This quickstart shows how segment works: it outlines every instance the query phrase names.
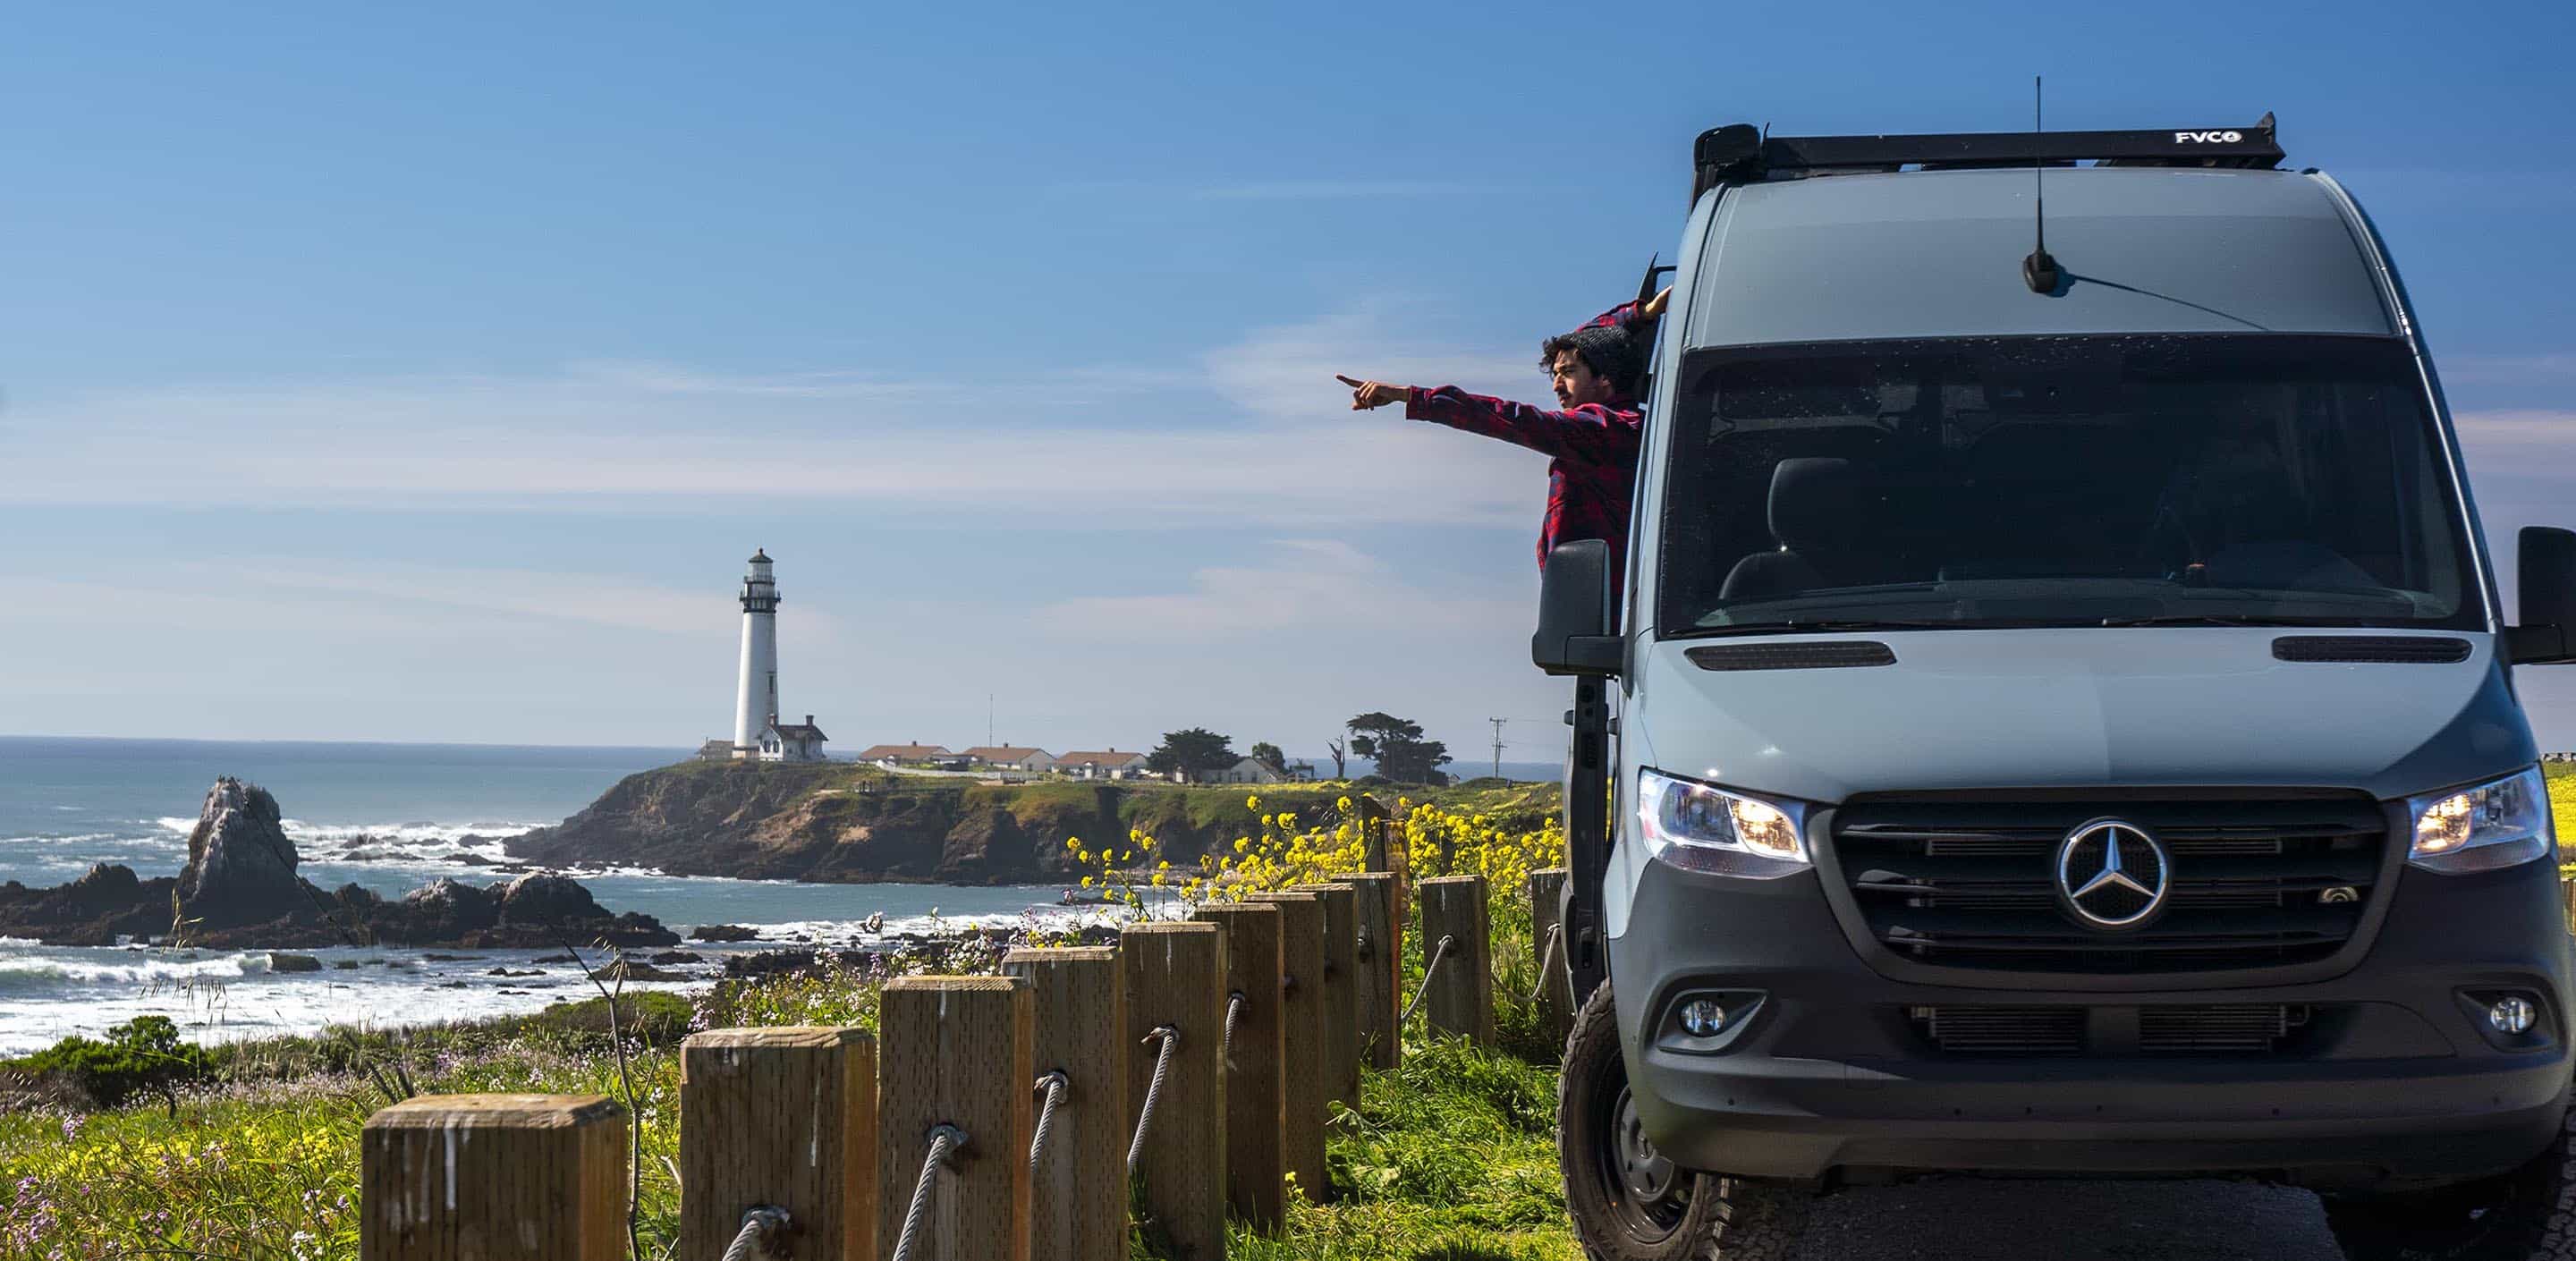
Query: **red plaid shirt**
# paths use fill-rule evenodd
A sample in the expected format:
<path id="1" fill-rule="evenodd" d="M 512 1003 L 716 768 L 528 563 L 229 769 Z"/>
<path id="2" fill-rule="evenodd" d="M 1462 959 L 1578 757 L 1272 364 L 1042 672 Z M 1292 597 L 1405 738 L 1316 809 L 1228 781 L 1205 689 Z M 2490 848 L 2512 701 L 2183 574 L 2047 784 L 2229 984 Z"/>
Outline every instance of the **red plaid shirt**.
<path id="1" fill-rule="evenodd" d="M 1562 412 L 1468 393 L 1452 385 L 1418 389 L 1406 408 L 1407 418 L 1430 421 L 1506 441 L 1549 455 L 1549 491 L 1536 553 L 1542 571 L 1550 550 L 1560 542 L 1597 538 L 1607 541 L 1612 574 L 1623 574 L 1637 457 L 1642 433 L 1642 413 L 1634 403 L 1584 404 Z M 1588 321 L 1584 327 L 1629 325 L 1637 319 L 1638 303 L 1627 303 Z"/>

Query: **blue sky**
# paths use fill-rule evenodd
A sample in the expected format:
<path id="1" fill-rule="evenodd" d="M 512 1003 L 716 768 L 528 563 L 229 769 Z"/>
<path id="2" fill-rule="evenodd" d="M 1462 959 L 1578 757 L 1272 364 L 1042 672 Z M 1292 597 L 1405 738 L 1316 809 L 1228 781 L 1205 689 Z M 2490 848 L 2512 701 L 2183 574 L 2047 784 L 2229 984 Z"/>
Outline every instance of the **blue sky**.
<path id="1" fill-rule="evenodd" d="M 1465 752 L 1510 716 L 1511 759 L 1553 758 L 1561 689 L 1526 666 L 1539 458 L 1344 406 L 1335 369 L 1539 395 L 1535 341 L 1626 294 L 1646 256 L 1677 242 L 1696 131 L 1744 119 L 1792 132 L 2011 129 L 2027 122 L 2029 75 L 2047 74 L 2053 128 L 2229 124 L 2277 110 L 2290 160 L 2342 175 L 2389 237 L 2451 388 L 2491 538 L 2533 521 L 2576 525 L 2576 276 L 2564 6 L 2016 6 L 1938 6 L 688 6 L 62 6 L 19 13 L 0 57 L 0 390 L 0 732 L 688 745 L 729 721 L 739 564 L 756 544 L 780 559 L 785 697 L 848 748 L 879 740 L 981 743 L 990 691 L 1004 740 L 1135 747 L 1186 724 L 1309 752 L 1363 708 L 1409 714 Z M 2576 681 L 2527 670 L 2545 744 L 2576 747 Z"/>

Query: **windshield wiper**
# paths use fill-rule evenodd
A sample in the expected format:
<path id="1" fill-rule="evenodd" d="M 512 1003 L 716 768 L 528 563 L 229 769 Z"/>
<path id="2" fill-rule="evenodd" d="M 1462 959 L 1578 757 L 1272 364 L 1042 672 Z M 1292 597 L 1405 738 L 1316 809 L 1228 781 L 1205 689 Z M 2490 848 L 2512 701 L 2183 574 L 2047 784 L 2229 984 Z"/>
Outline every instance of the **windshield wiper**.
<path id="1" fill-rule="evenodd" d="M 2273 627 L 2313 626 L 2321 623 L 2307 621 L 2239 615 L 2201 614 L 2167 614 L 2161 615 L 2101 618 L 2097 624 L 2106 627 L 2177 626 Z"/>
<path id="2" fill-rule="evenodd" d="M 1986 629 L 2035 624 L 1992 621 L 1886 619 L 1834 619 L 1806 620 L 1800 619 L 1693 628 L 1665 638 L 1690 638 L 1753 634 L 1765 634 L 1930 629 Z"/>
<path id="3" fill-rule="evenodd" d="M 2104 627 L 2183 626 L 2206 626 L 2225 627 L 2296 626 L 2300 623 L 2238 615 L 2196 614 L 2155 615 L 2101 618 L 2097 624 Z"/>

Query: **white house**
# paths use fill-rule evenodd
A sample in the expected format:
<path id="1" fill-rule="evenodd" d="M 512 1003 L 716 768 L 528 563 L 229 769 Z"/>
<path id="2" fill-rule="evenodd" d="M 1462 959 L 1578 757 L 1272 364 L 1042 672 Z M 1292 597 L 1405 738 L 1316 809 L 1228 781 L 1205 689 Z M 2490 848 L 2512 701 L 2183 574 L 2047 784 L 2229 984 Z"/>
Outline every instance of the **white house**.
<path id="1" fill-rule="evenodd" d="M 1077 778 L 1088 779 L 1130 779 L 1147 773 L 1147 756 L 1141 753 L 1110 750 L 1072 752 L 1055 759 L 1051 769 Z"/>
<path id="2" fill-rule="evenodd" d="M 964 755 L 979 766 L 1037 772 L 1048 770 L 1055 764 L 1055 759 L 1043 749 L 1013 746 L 977 746 L 964 751 Z"/>
<path id="3" fill-rule="evenodd" d="M 783 724 L 773 715 L 765 725 L 758 739 L 758 759 L 766 761 L 805 762 L 820 762 L 826 760 L 822 748 L 827 738 L 814 723 L 814 716 L 809 714 L 802 724 Z"/>
<path id="4" fill-rule="evenodd" d="M 1251 757 L 1243 757 L 1232 766 L 1197 777 L 1199 782 L 1230 784 L 1263 784 L 1285 782 L 1287 778 L 1280 770 Z"/>
<path id="5" fill-rule="evenodd" d="M 857 757 L 857 761 L 889 767 L 901 765 L 934 762 L 956 756 L 944 747 L 907 743 L 903 744 L 879 744 L 862 751 Z"/>

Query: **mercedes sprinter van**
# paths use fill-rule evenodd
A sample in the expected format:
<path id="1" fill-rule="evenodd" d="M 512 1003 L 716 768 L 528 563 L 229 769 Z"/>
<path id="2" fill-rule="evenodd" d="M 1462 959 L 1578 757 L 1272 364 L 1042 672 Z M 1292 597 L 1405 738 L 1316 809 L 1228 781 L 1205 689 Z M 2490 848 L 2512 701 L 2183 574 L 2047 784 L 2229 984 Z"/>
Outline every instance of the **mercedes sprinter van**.
<path id="1" fill-rule="evenodd" d="M 1544 575 L 1537 662 L 1577 680 L 1565 926 L 1580 1009 L 1564 1063 L 1560 1131 L 1571 1212 L 1589 1253 L 1606 1260 L 1789 1256 L 1809 1201 L 1837 1187 L 1937 1172 L 2080 1177 L 2234 1176 L 2314 1188 L 2351 1257 L 2576 1257 L 2568 1126 L 2571 953 L 2546 785 L 2511 667 L 2568 660 L 2576 613 L 2576 534 L 2535 527 L 2519 538 L 2519 619 L 2503 608 L 2437 378 L 2384 244 L 2352 197 L 2326 174 L 2283 169 L 2269 118 L 2251 129 L 1788 138 L 1724 127 L 1699 138 L 1694 202 L 1656 355 L 1627 573 L 1606 575 L 1598 541 L 1557 548 Z"/>

